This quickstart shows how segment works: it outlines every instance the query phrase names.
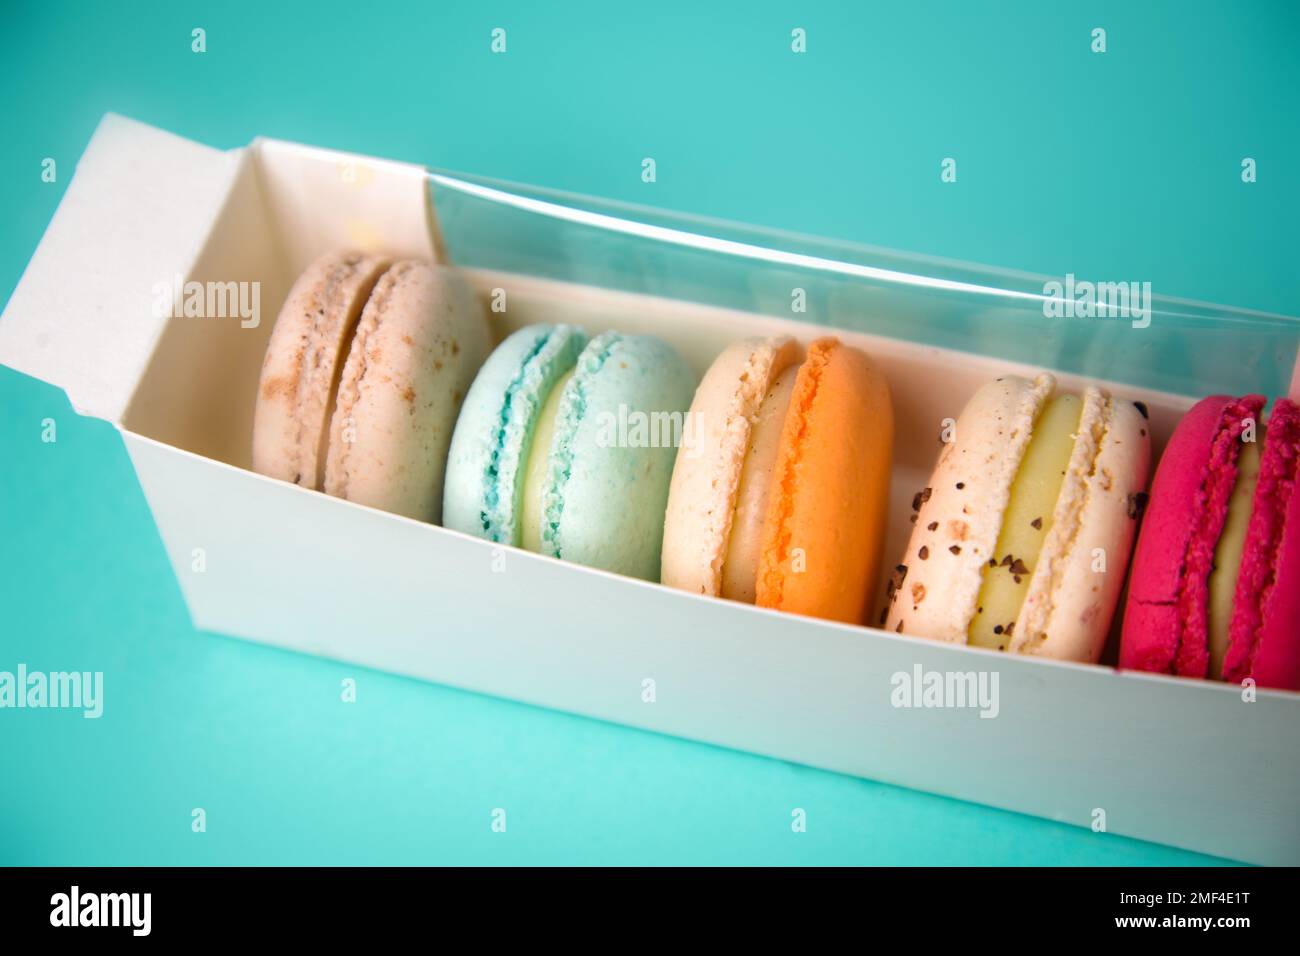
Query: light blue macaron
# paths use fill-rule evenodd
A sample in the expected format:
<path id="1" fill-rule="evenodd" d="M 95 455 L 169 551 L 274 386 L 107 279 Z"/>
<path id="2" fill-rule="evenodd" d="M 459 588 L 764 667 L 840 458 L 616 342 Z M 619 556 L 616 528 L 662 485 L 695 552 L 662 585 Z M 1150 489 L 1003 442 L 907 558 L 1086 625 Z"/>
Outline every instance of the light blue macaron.
<path id="1" fill-rule="evenodd" d="M 500 543 L 521 543 L 522 489 L 530 455 L 546 454 L 539 535 L 541 553 L 589 566 L 650 580 L 658 580 L 664 516 L 672 471 L 696 382 L 693 373 L 671 345 L 655 337 L 606 332 L 587 341 L 581 332 L 568 326 L 529 326 L 508 337 L 486 362 L 466 397 L 451 445 L 445 488 L 444 524 Z M 573 371 L 559 398 L 549 447 L 531 447 L 536 423 L 555 383 Z"/>
<path id="2" fill-rule="evenodd" d="M 520 499 L 524 471 L 537 417 L 554 384 L 573 367 L 588 340 L 584 332 L 568 325 L 530 325 L 511 334 L 494 350 L 479 371 L 464 400 L 450 446 L 444 487 L 443 526 L 514 546 L 520 542 Z"/>

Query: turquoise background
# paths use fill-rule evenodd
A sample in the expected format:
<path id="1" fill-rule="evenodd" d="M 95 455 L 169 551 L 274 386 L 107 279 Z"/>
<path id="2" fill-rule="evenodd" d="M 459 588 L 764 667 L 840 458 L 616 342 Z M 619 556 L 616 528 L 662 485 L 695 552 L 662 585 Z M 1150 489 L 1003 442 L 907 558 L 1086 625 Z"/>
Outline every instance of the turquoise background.
<path id="1" fill-rule="evenodd" d="M 800 231 L 1060 275 L 1145 276 L 1159 292 L 1293 314 L 1300 310 L 1300 271 L 1295 268 L 1300 17 L 1294 4 L 798 4 L 481 4 L 85 3 L 6 4 L 0 15 L 0 108 L 7 144 L 0 152 L 0 289 L 8 299 L 99 117 L 111 109 L 224 148 L 267 135 Z M 109 424 L 75 417 L 59 391 L 0 368 L 0 668 L 104 670 L 107 711 L 97 722 L 63 711 L 0 711 L 0 863 L 932 863 L 1169 864 L 1215 862 L 1193 854 L 373 673 L 194 631 L 120 441 Z M 941 157 L 958 158 L 958 184 L 939 183 Z M 358 678 L 358 703 L 339 703 L 340 680 Z M 1091 27 L 1108 29 L 1108 53 L 1089 52 Z M 1259 183 L 1240 183 L 1241 157 L 1258 160 Z M 789 53 L 790 29 L 808 30 L 808 53 Z M 508 54 L 492 56 L 489 32 L 507 28 Z M 658 182 L 640 182 L 641 157 L 657 158 Z M 208 832 L 191 833 L 190 808 L 206 808 Z M 508 833 L 491 833 L 492 808 L 508 809 Z M 808 832 L 791 833 L 790 808 L 807 810 Z M 207 53 L 190 52 L 192 27 L 207 29 Z M 41 160 L 58 160 L 58 182 L 41 182 Z M 40 441 L 45 417 L 57 420 L 57 443 Z"/>

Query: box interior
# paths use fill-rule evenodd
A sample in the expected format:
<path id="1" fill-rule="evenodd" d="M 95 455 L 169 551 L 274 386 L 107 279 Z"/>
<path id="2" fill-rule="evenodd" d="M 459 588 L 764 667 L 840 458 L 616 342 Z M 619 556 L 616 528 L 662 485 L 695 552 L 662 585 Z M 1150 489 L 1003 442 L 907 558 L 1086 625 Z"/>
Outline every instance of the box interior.
<path id="1" fill-rule="evenodd" d="M 896 421 L 891 515 L 883 565 L 888 568 L 907 543 L 911 495 L 924 486 L 939 450 L 942 421 L 956 416 L 977 387 L 1003 373 L 1035 373 L 1040 367 L 907 340 L 919 328 L 933 331 L 985 293 L 971 292 L 977 278 L 991 289 L 989 276 L 962 275 L 940 291 L 879 275 L 920 264 L 893 259 L 888 269 L 834 273 L 810 256 L 779 264 L 755 259 L 748 249 L 675 247 L 654 229 L 601 213 L 583 219 L 581 208 L 546 202 L 522 209 L 501 201 L 499 189 L 482 193 L 434 174 L 430 179 L 433 197 L 449 191 L 435 218 L 424 182 L 412 191 L 410 167 L 360 161 L 288 144 L 260 141 L 243 151 L 241 169 L 188 279 L 260 282 L 260 322 L 247 328 L 237 318 L 177 319 L 168 322 L 120 424 L 130 432 L 237 467 L 249 467 L 254 398 L 263 352 L 280 305 L 298 272 L 326 249 L 347 246 L 426 258 L 443 257 L 464 266 L 480 291 L 495 341 L 527 323 L 566 321 L 597 331 L 608 328 L 659 335 L 677 348 L 700 376 L 728 343 L 744 335 L 784 333 L 808 341 L 830 328 L 874 358 L 889 380 Z M 1109 382 L 1116 394 L 1147 403 L 1157 455 L 1191 397 Z M 680 270 L 697 301 L 656 294 L 669 284 L 665 264 L 652 260 L 675 251 L 691 259 Z M 762 314 L 763 308 L 791 315 L 792 288 L 812 290 L 796 319 Z M 742 310 L 704 301 L 727 289 L 754 308 Z M 1063 388 L 1104 380 L 1056 370 Z M 500 229 L 493 255 L 482 255 L 482 229 Z M 1005 297 L 989 310 L 1023 309 L 1018 299 Z M 505 311 L 492 311 L 496 290 L 505 290 Z M 480 267 L 485 259 L 512 267 L 507 270 Z M 526 226 L 497 221 L 503 216 L 528 220 Z"/>

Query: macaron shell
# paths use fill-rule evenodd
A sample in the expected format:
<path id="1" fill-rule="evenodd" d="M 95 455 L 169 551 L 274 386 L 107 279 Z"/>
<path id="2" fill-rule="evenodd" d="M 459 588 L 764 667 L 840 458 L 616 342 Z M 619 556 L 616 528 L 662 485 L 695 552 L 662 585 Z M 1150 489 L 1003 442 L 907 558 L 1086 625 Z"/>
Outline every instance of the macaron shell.
<path id="1" fill-rule="evenodd" d="M 376 281 L 387 264 L 383 259 L 351 252 L 325 254 L 307 267 L 295 282 L 277 318 L 264 357 L 255 405 L 252 457 L 254 471 L 316 490 L 320 488 L 336 383 L 353 330 Z"/>
<path id="2" fill-rule="evenodd" d="M 1260 687 L 1300 690 L 1300 496 L 1297 492 L 1297 458 L 1300 453 L 1300 407 L 1282 398 L 1270 414 L 1261 456 L 1259 478 L 1235 593 L 1229 650 L 1224 663 L 1224 679 L 1235 683 L 1252 676 Z"/>
<path id="3" fill-rule="evenodd" d="M 1292 494 L 1287 510 L 1287 532 L 1279 550 L 1274 583 L 1271 594 L 1264 607 L 1264 616 L 1251 675 L 1261 687 L 1300 691 L 1300 583 L 1300 541 L 1295 530 L 1300 524 L 1300 495 Z"/>
<path id="4" fill-rule="evenodd" d="M 690 408 L 691 436 L 678 450 L 671 480 L 664 530 L 661 567 L 661 583 L 699 594 L 719 595 L 737 495 L 752 427 L 771 380 L 799 357 L 799 349 L 793 338 L 783 337 L 746 339 L 732 344 L 715 359 L 695 392 Z"/>
<path id="5" fill-rule="evenodd" d="M 443 521 L 446 527 L 516 546 L 520 540 L 518 491 L 533 437 L 536 418 L 558 379 L 572 368 L 588 338 L 573 326 L 531 325 L 512 333 L 493 351 L 476 376 L 463 403 L 450 446 L 444 492 Z"/>
<path id="6" fill-rule="evenodd" d="M 953 643 L 966 643 L 969 624 L 976 611 L 984 565 L 993 555 L 1015 476 L 1029 443 L 1036 417 L 1055 389 L 1055 378 L 1045 373 L 1032 380 L 1008 375 L 980 387 L 956 418 L 954 439 L 943 448 L 928 485 L 915 495 L 916 521 L 906 552 L 890 574 L 885 629 Z"/>
<path id="7" fill-rule="evenodd" d="M 1053 525 L 1038 560 L 1008 648 L 1012 652 L 1094 664 L 1100 658 L 1123 583 L 1144 495 L 1150 463 L 1150 442 L 1146 420 L 1131 402 L 1119 400 L 1093 386 L 1083 393 L 1083 407 L 1074 448 L 1053 516 Z M 1097 555 L 1104 555 L 1105 565 L 1097 566 Z"/>
<path id="8" fill-rule="evenodd" d="M 324 490 L 331 494 L 418 520 L 437 522 L 440 518 L 447 453 L 459 408 L 475 373 L 489 352 L 489 334 L 483 310 L 465 279 L 452 269 L 409 260 L 396 263 L 380 278 L 361 316 L 340 383 L 331 427 Z"/>
<path id="9" fill-rule="evenodd" d="M 1207 610 L 1202 606 L 1199 629 L 1188 635 L 1188 627 L 1196 629 L 1196 620 L 1188 620 L 1188 604 L 1207 604 L 1208 569 L 1198 582 L 1185 582 L 1190 553 L 1199 549 L 1199 563 L 1208 568 L 1227 507 L 1227 493 L 1216 509 L 1210 504 L 1207 488 L 1212 484 L 1230 491 L 1235 472 L 1234 435 L 1222 435 L 1226 418 L 1236 420 L 1258 413 L 1264 400 L 1258 395 L 1239 400 L 1218 394 L 1199 401 L 1179 422 L 1159 462 L 1133 559 L 1123 625 L 1119 664 L 1121 668 L 1203 677 L 1208 669 Z M 1196 599 L 1195 584 L 1199 583 L 1201 600 Z"/>
<path id="10" fill-rule="evenodd" d="M 681 357 L 660 338 L 606 332 L 592 339 L 577 361 L 574 374 L 561 397 L 543 501 L 542 553 L 590 566 L 649 580 L 658 580 L 666 508 L 671 474 L 677 453 L 669 435 L 660 434 L 658 447 L 649 444 L 657 436 L 633 430 L 657 413 L 663 423 L 665 414 L 682 426 L 694 392 L 695 377 Z"/>
<path id="11" fill-rule="evenodd" d="M 893 415 L 889 391 L 882 375 L 865 354 L 830 337 L 813 341 L 797 377 L 784 424 L 765 524 L 756 584 L 757 605 L 850 623 L 862 622 L 879 572 L 880 554 L 886 527 L 893 434 Z"/>

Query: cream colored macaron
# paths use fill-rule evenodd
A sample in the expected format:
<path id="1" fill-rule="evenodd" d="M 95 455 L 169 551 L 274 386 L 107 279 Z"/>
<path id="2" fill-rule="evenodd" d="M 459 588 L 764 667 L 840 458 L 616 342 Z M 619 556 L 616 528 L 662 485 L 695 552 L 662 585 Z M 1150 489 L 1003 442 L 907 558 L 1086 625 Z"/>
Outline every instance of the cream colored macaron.
<path id="1" fill-rule="evenodd" d="M 1127 565 L 1151 458 L 1147 421 L 1137 406 L 1089 385 L 1080 396 L 1057 393 L 1054 376 L 1042 374 L 1031 380 L 1009 375 L 983 386 L 967 403 L 927 485 L 914 498 L 915 525 L 907 551 L 889 579 L 886 629 L 951 642 L 1068 660 L 1095 662 L 1101 655 Z"/>
<path id="2" fill-rule="evenodd" d="M 329 253 L 311 264 L 296 281 L 278 316 L 265 354 L 256 402 L 253 432 L 253 469 L 263 474 L 419 520 L 439 521 L 447 450 L 460 404 L 490 345 L 485 315 L 467 282 L 453 269 L 414 260 L 393 262 L 355 252 Z"/>

